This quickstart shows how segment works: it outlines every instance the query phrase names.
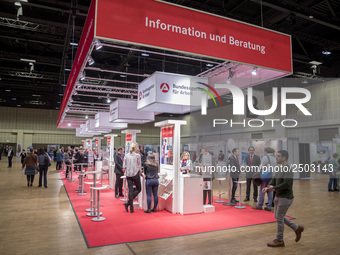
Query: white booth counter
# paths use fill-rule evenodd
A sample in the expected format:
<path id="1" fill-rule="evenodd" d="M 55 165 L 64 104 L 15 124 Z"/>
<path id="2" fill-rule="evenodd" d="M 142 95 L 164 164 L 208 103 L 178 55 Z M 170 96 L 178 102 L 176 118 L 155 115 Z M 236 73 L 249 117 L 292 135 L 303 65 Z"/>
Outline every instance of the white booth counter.
<path id="1" fill-rule="evenodd" d="M 203 178 L 199 176 L 190 176 L 190 174 L 186 174 L 182 175 L 181 173 L 179 180 L 179 201 L 180 205 L 179 209 L 181 215 L 187 214 L 202 213 L 203 211 Z"/>

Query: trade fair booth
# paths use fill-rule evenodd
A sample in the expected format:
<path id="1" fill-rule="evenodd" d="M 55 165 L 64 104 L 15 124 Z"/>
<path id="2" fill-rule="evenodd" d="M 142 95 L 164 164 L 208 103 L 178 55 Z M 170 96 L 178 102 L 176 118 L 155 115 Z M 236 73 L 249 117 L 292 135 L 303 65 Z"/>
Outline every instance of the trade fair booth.
<path id="1" fill-rule="evenodd" d="M 114 169 L 114 145 L 117 134 L 109 134 L 118 129 L 125 129 L 120 132 L 125 135 L 125 153 L 129 152 L 130 144 L 137 141 L 137 134 L 141 133 L 141 129 L 132 129 L 129 124 L 141 125 L 155 121 L 155 115 L 163 113 L 172 114 L 188 114 L 194 112 L 204 117 L 208 114 L 209 105 L 222 105 L 222 95 L 235 94 L 243 89 L 292 74 L 291 43 L 291 36 L 237 21 L 159 1 L 147 0 L 116 1 L 104 0 L 93 0 L 88 15 L 58 117 L 58 127 L 63 128 L 70 122 L 73 128 L 77 127 L 77 136 L 94 137 L 99 153 L 102 134 L 107 138 L 107 148 L 103 162 L 96 163 L 96 170 L 101 171 L 108 169 L 110 189 L 114 189 L 115 178 Z M 160 177 L 158 210 L 163 211 L 164 209 L 172 214 L 191 215 L 198 215 L 203 212 L 213 212 L 217 214 L 223 209 L 214 204 L 203 206 L 203 194 L 212 189 L 212 180 L 208 185 L 204 175 L 197 173 L 184 174 L 180 171 L 181 139 L 181 129 L 187 125 L 187 121 L 168 117 L 167 120 L 156 122 L 154 126 L 160 128 L 159 172 Z M 90 67 L 89 61 L 95 51 L 105 48 L 138 50 L 139 46 L 143 48 L 139 51 L 150 54 L 154 50 L 168 50 L 189 58 L 193 57 L 215 59 L 217 64 L 208 70 L 198 74 L 190 75 L 157 71 L 151 74 L 135 74 L 139 81 L 135 83 L 127 82 L 121 86 L 122 81 L 100 79 L 100 73 L 109 71 L 103 69 Z M 108 103 L 115 93 L 114 101 L 109 106 L 109 111 L 95 113 L 95 118 L 84 120 L 85 124 L 80 124 L 79 119 L 72 121 L 73 112 L 69 108 L 74 96 L 80 91 L 86 91 L 91 93 L 91 89 L 107 91 Z M 195 143 L 186 143 L 190 151 L 198 154 L 201 147 L 209 147 L 199 139 Z M 137 199 L 139 208 L 147 209 L 144 187 L 144 181 L 142 178 L 142 191 Z M 286 147 L 296 148 L 296 143 L 287 141 Z M 94 84 L 94 80 L 104 81 L 105 86 Z M 206 134 L 203 132 L 191 135 L 199 138 Z M 217 146 L 212 146 L 213 151 L 221 146 L 217 141 Z M 113 76 L 122 73 L 110 70 Z M 97 73 L 96 79 L 87 75 Z M 248 148 L 249 141 L 241 148 Z M 117 201 L 112 194 L 111 201 Z M 250 89 L 250 93 L 258 93 Z M 225 151 L 232 147 L 224 147 Z M 77 114 L 82 114 L 80 108 Z M 121 203 L 116 205 L 123 208 Z M 202 214 L 209 218 L 209 214 Z M 252 141 L 254 145 L 258 141 Z"/>

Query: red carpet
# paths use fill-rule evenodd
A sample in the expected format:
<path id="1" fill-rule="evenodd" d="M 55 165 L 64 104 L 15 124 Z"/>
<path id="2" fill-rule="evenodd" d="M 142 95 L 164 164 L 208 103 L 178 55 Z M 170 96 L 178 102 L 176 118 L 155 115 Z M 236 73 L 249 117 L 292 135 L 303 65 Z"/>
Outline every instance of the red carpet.
<path id="1" fill-rule="evenodd" d="M 137 210 L 132 214 L 126 212 L 121 200 L 114 198 L 114 190 L 102 190 L 100 194 L 100 198 L 102 206 L 100 209 L 106 219 L 101 222 L 93 222 L 85 210 L 90 207 L 89 197 L 90 199 L 89 185 L 85 185 L 85 189 L 89 193 L 84 196 L 79 196 L 75 191 L 78 187 L 78 179 L 76 173 L 74 176 L 75 182 L 70 182 L 64 179 L 64 173 L 61 172 L 64 184 L 74 210 L 79 222 L 88 247 L 92 247 L 122 243 L 155 239 L 213 231 L 254 225 L 275 222 L 274 214 L 271 212 L 255 210 L 249 206 L 245 209 L 237 209 L 231 206 L 225 206 L 218 203 L 214 203 L 215 209 L 215 213 L 207 213 L 188 215 L 175 215 L 165 211 L 159 211 L 156 213 L 146 214 L 141 210 Z"/>

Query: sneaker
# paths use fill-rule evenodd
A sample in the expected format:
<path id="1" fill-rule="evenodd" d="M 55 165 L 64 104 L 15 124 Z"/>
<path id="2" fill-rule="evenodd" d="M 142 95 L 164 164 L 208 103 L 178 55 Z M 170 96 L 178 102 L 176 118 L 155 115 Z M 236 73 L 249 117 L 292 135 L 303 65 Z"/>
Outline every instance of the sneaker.
<path id="1" fill-rule="evenodd" d="M 304 230 L 304 227 L 301 225 L 299 225 L 296 231 L 295 230 L 296 236 L 295 241 L 298 242 L 301 238 L 301 234 Z"/>
<path id="2" fill-rule="evenodd" d="M 284 247 L 285 245 L 283 240 L 279 240 L 275 239 L 271 242 L 267 243 L 267 246 L 270 247 Z"/>

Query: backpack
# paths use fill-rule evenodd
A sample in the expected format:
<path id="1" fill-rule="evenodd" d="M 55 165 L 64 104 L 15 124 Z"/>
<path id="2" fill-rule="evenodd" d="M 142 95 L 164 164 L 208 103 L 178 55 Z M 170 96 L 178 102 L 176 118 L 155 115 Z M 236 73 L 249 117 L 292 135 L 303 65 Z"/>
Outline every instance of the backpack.
<path id="1" fill-rule="evenodd" d="M 260 176 L 260 179 L 265 182 L 270 182 L 271 178 L 272 180 L 273 175 L 272 171 L 264 171 L 266 172 L 262 172 Z M 268 165 L 268 166 L 272 165 L 270 163 L 270 159 L 268 155 L 266 155 L 268 159 L 269 164 Z"/>
<path id="2" fill-rule="evenodd" d="M 44 156 L 44 165 L 47 166 L 51 166 L 51 163 L 49 158 L 46 153 Z"/>

